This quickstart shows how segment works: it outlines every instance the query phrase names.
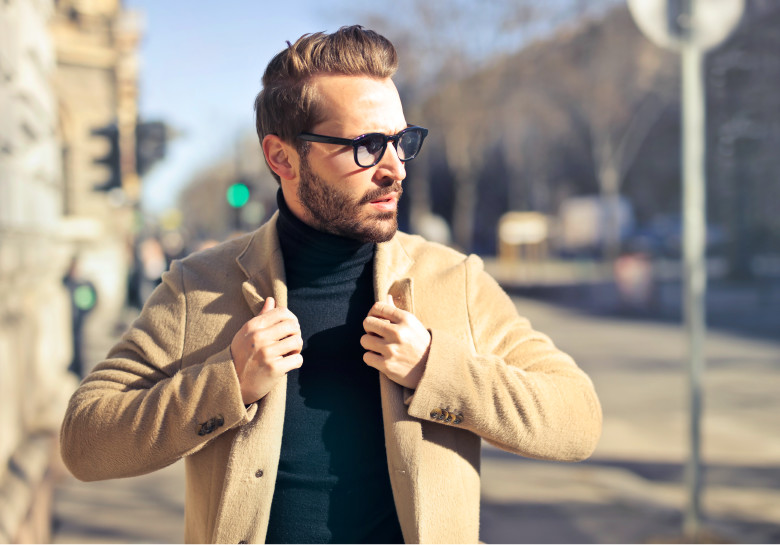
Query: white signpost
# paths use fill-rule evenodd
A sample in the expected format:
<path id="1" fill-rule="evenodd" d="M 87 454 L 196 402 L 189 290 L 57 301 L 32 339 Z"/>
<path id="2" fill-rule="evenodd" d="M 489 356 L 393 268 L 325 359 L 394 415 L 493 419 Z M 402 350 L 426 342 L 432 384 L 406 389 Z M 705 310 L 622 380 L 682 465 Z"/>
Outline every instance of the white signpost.
<path id="1" fill-rule="evenodd" d="M 705 97 L 703 62 L 705 52 L 723 42 L 738 24 L 744 10 L 744 0 L 628 0 L 629 9 L 638 27 L 657 45 L 679 51 L 681 57 L 682 149 L 683 199 L 684 318 L 689 341 L 689 353 L 690 451 L 686 471 L 688 498 L 683 530 L 686 537 L 697 543 L 701 530 L 701 492 L 702 488 L 701 447 L 702 376 L 705 364 L 703 347 L 706 330 L 705 299 L 706 279 L 705 249 L 706 243 L 705 152 Z"/>

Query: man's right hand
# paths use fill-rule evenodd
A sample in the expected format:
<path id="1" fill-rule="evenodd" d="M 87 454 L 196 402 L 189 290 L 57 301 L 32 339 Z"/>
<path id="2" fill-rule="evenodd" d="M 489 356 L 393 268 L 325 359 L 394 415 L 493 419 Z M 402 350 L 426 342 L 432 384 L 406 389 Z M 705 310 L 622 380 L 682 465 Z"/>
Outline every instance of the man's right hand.
<path id="1" fill-rule="evenodd" d="M 297 318 L 288 308 L 276 308 L 274 299 L 269 297 L 265 301 L 260 313 L 245 324 L 233 338 L 230 348 L 240 385 L 243 402 L 248 405 L 264 397 L 287 372 L 302 365 L 303 360 L 301 353 L 303 343 L 299 324 Z"/>

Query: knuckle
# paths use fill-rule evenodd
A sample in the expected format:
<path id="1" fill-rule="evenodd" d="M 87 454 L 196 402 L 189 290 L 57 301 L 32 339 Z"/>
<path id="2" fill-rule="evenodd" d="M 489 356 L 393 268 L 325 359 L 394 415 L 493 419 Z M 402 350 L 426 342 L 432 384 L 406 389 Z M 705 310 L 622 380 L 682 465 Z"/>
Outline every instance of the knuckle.
<path id="1" fill-rule="evenodd" d="M 264 360 L 269 361 L 272 355 L 271 347 L 267 346 L 262 346 L 258 351 L 259 354 Z"/>

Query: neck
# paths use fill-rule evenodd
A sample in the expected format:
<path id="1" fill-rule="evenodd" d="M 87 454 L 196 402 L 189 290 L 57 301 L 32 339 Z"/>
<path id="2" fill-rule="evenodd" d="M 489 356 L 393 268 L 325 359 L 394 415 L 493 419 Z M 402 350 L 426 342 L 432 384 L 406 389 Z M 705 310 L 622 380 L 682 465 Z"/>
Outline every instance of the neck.
<path id="1" fill-rule="evenodd" d="M 363 263 L 373 256 L 374 244 L 360 241 L 324 232 L 314 228 L 301 221 L 288 207 L 280 190 L 277 195 L 277 202 L 279 209 L 279 217 L 277 223 L 281 248 L 283 252 L 286 267 L 303 268 L 315 271 L 331 270 L 347 263 L 352 263 L 356 260 Z"/>

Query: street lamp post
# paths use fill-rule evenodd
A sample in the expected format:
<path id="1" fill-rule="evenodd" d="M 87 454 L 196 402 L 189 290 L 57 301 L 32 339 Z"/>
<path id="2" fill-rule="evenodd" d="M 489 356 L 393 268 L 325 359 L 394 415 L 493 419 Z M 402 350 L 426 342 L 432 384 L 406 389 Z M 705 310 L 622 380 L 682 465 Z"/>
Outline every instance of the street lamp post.
<path id="1" fill-rule="evenodd" d="M 683 525 L 683 533 L 689 540 L 698 541 L 701 533 L 701 503 L 702 481 L 701 454 L 702 378 L 705 366 L 704 343 L 706 332 L 706 210 L 705 188 L 706 136 L 704 58 L 706 51 L 722 43 L 738 24 L 744 10 L 744 0 L 628 0 L 629 8 L 638 27 L 656 44 L 678 51 L 681 56 L 682 154 L 683 192 L 683 303 L 685 327 L 688 338 L 689 426 L 689 455 L 686 467 L 687 502 Z"/>
<path id="2" fill-rule="evenodd" d="M 700 533 L 702 476 L 701 451 L 702 377 L 705 368 L 704 343 L 706 332 L 705 296 L 707 279 L 705 254 L 706 248 L 705 145 L 706 126 L 705 117 L 705 98 L 702 50 L 691 40 L 685 40 L 681 48 L 682 104 L 683 210 L 684 318 L 688 339 L 689 361 L 689 410 L 690 450 L 686 467 L 687 501 L 683 529 L 684 535 L 696 539 Z"/>

